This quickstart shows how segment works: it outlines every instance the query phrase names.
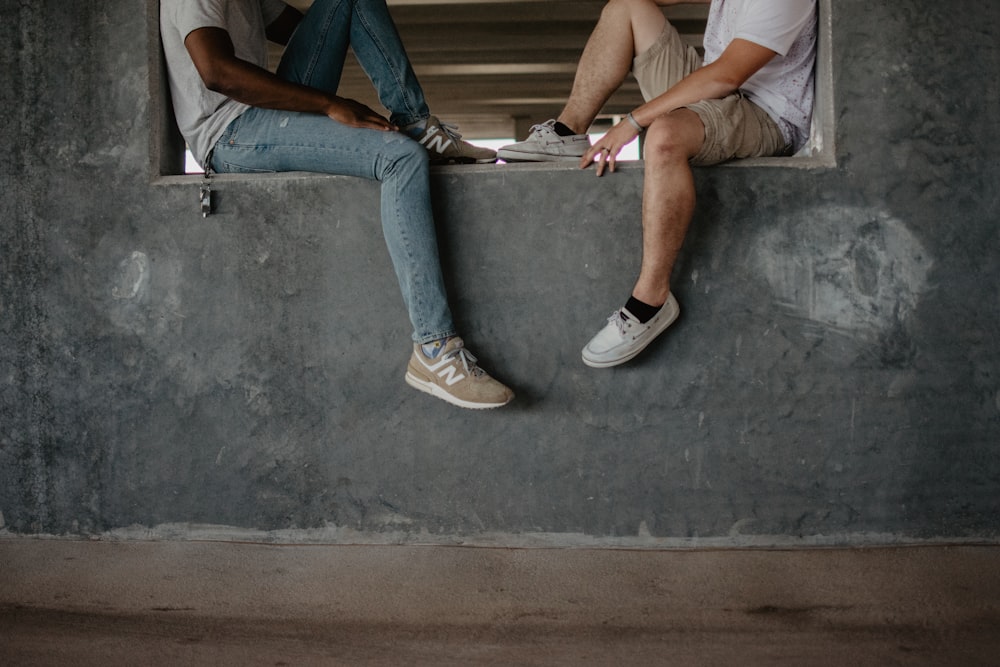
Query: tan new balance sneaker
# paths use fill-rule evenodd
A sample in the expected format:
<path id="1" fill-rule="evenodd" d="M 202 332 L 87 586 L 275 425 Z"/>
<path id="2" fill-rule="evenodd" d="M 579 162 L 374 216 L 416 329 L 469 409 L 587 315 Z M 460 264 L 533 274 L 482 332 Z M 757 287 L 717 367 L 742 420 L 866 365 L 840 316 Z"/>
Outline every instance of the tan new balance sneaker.
<path id="1" fill-rule="evenodd" d="M 476 358 L 464 347 L 463 340 L 458 336 L 447 339 L 442 346 L 439 342 L 430 354 L 425 353 L 423 345 L 415 344 L 404 380 L 411 386 L 462 408 L 483 409 L 500 407 L 510 402 L 515 397 L 511 390 L 478 367 Z"/>
<path id="2" fill-rule="evenodd" d="M 484 164 L 496 162 L 496 152 L 491 149 L 475 146 L 463 140 L 456 126 L 441 122 L 434 116 L 430 116 L 422 129 L 404 127 L 404 131 L 416 140 L 428 151 L 431 164 L 464 164 L 475 163 Z"/>

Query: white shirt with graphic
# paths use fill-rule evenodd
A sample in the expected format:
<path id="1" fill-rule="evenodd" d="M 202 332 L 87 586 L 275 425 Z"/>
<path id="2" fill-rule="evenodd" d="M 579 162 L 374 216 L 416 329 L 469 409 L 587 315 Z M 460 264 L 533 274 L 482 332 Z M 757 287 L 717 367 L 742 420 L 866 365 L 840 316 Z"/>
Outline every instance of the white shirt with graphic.
<path id="1" fill-rule="evenodd" d="M 762 108 L 775 120 L 786 139 L 797 152 L 809 138 L 814 96 L 814 74 L 817 32 L 816 0 L 713 0 L 704 37 L 705 65 L 718 58 L 734 38 L 744 39 L 774 51 L 778 54 L 742 86 L 741 90 L 749 99 Z"/>

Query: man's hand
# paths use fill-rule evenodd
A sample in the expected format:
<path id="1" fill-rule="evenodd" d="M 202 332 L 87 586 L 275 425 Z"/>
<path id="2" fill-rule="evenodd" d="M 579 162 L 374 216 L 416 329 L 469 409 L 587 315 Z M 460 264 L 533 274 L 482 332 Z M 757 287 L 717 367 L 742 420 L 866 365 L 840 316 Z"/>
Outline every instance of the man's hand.
<path id="1" fill-rule="evenodd" d="M 385 118 L 367 106 L 352 99 L 336 97 L 334 102 L 327 108 L 326 115 L 336 122 L 353 127 L 380 130 L 398 130 L 399 128 L 392 124 Z"/>
<path id="2" fill-rule="evenodd" d="M 624 120 L 613 127 L 597 142 L 589 149 L 581 159 L 580 165 L 581 169 L 589 167 L 593 162 L 597 161 L 597 177 L 602 176 L 606 166 L 611 172 L 615 172 L 616 159 L 621 150 L 638 136 L 638 132 L 630 122 Z"/>

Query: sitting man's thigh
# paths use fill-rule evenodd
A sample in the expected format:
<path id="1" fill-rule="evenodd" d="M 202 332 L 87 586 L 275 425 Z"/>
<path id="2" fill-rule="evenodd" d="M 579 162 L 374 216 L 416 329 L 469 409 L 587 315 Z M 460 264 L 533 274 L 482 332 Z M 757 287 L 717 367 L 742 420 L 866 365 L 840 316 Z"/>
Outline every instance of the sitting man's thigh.
<path id="1" fill-rule="evenodd" d="M 669 160 L 678 159 L 688 160 L 702 149 L 705 137 L 705 128 L 699 115 L 687 108 L 680 108 L 655 120 L 648 128 L 643 147 L 644 160 L 648 163 L 663 159 Z"/>
<path id="2" fill-rule="evenodd" d="M 787 154 L 788 147 L 779 127 L 762 108 L 753 103 L 739 92 L 725 98 L 706 100 L 686 106 L 701 118 L 705 128 L 705 139 L 700 151 L 691 160 L 692 164 L 700 166 L 716 164 L 732 159 L 771 156 Z"/>
<path id="3" fill-rule="evenodd" d="M 304 171 L 353 176 L 381 180 L 386 170 L 399 161 L 427 162 L 426 150 L 410 138 L 398 132 L 356 128 L 339 123 L 323 115 L 252 108 L 231 124 L 215 147 L 212 166 L 219 172 L 273 172 Z"/>

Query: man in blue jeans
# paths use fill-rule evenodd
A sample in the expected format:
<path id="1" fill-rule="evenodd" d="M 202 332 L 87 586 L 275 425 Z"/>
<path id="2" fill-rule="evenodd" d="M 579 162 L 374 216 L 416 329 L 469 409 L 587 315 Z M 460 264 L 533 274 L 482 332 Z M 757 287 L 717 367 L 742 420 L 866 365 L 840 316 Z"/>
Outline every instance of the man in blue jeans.
<path id="1" fill-rule="evenodd" d="M 316 0 L 305 16 L 280 0 L 161 0 L 161 34 L 177 122 L 192 152 L 205 168 L 218 172 L 311 171 L 380 180 L 383 232 L 413 327 L 413 350 L 405 377 L 407 384 L 456 405 L 468 408 L 495 408 L 513 399 L 511 390 L 484 372 L 456 334 L 441 275 L 429 188 L 430 162 L 493 163 L 496 153 L 464 143 L 454 129 L 431 116 L 384 0 Z M 363 104 L 336 95 L 349 45 L 375 86 L 382 104 L 391 112 L 388 120 Z M 276 74 L 267 71 L 267 40 L 287 46 Z"/>

